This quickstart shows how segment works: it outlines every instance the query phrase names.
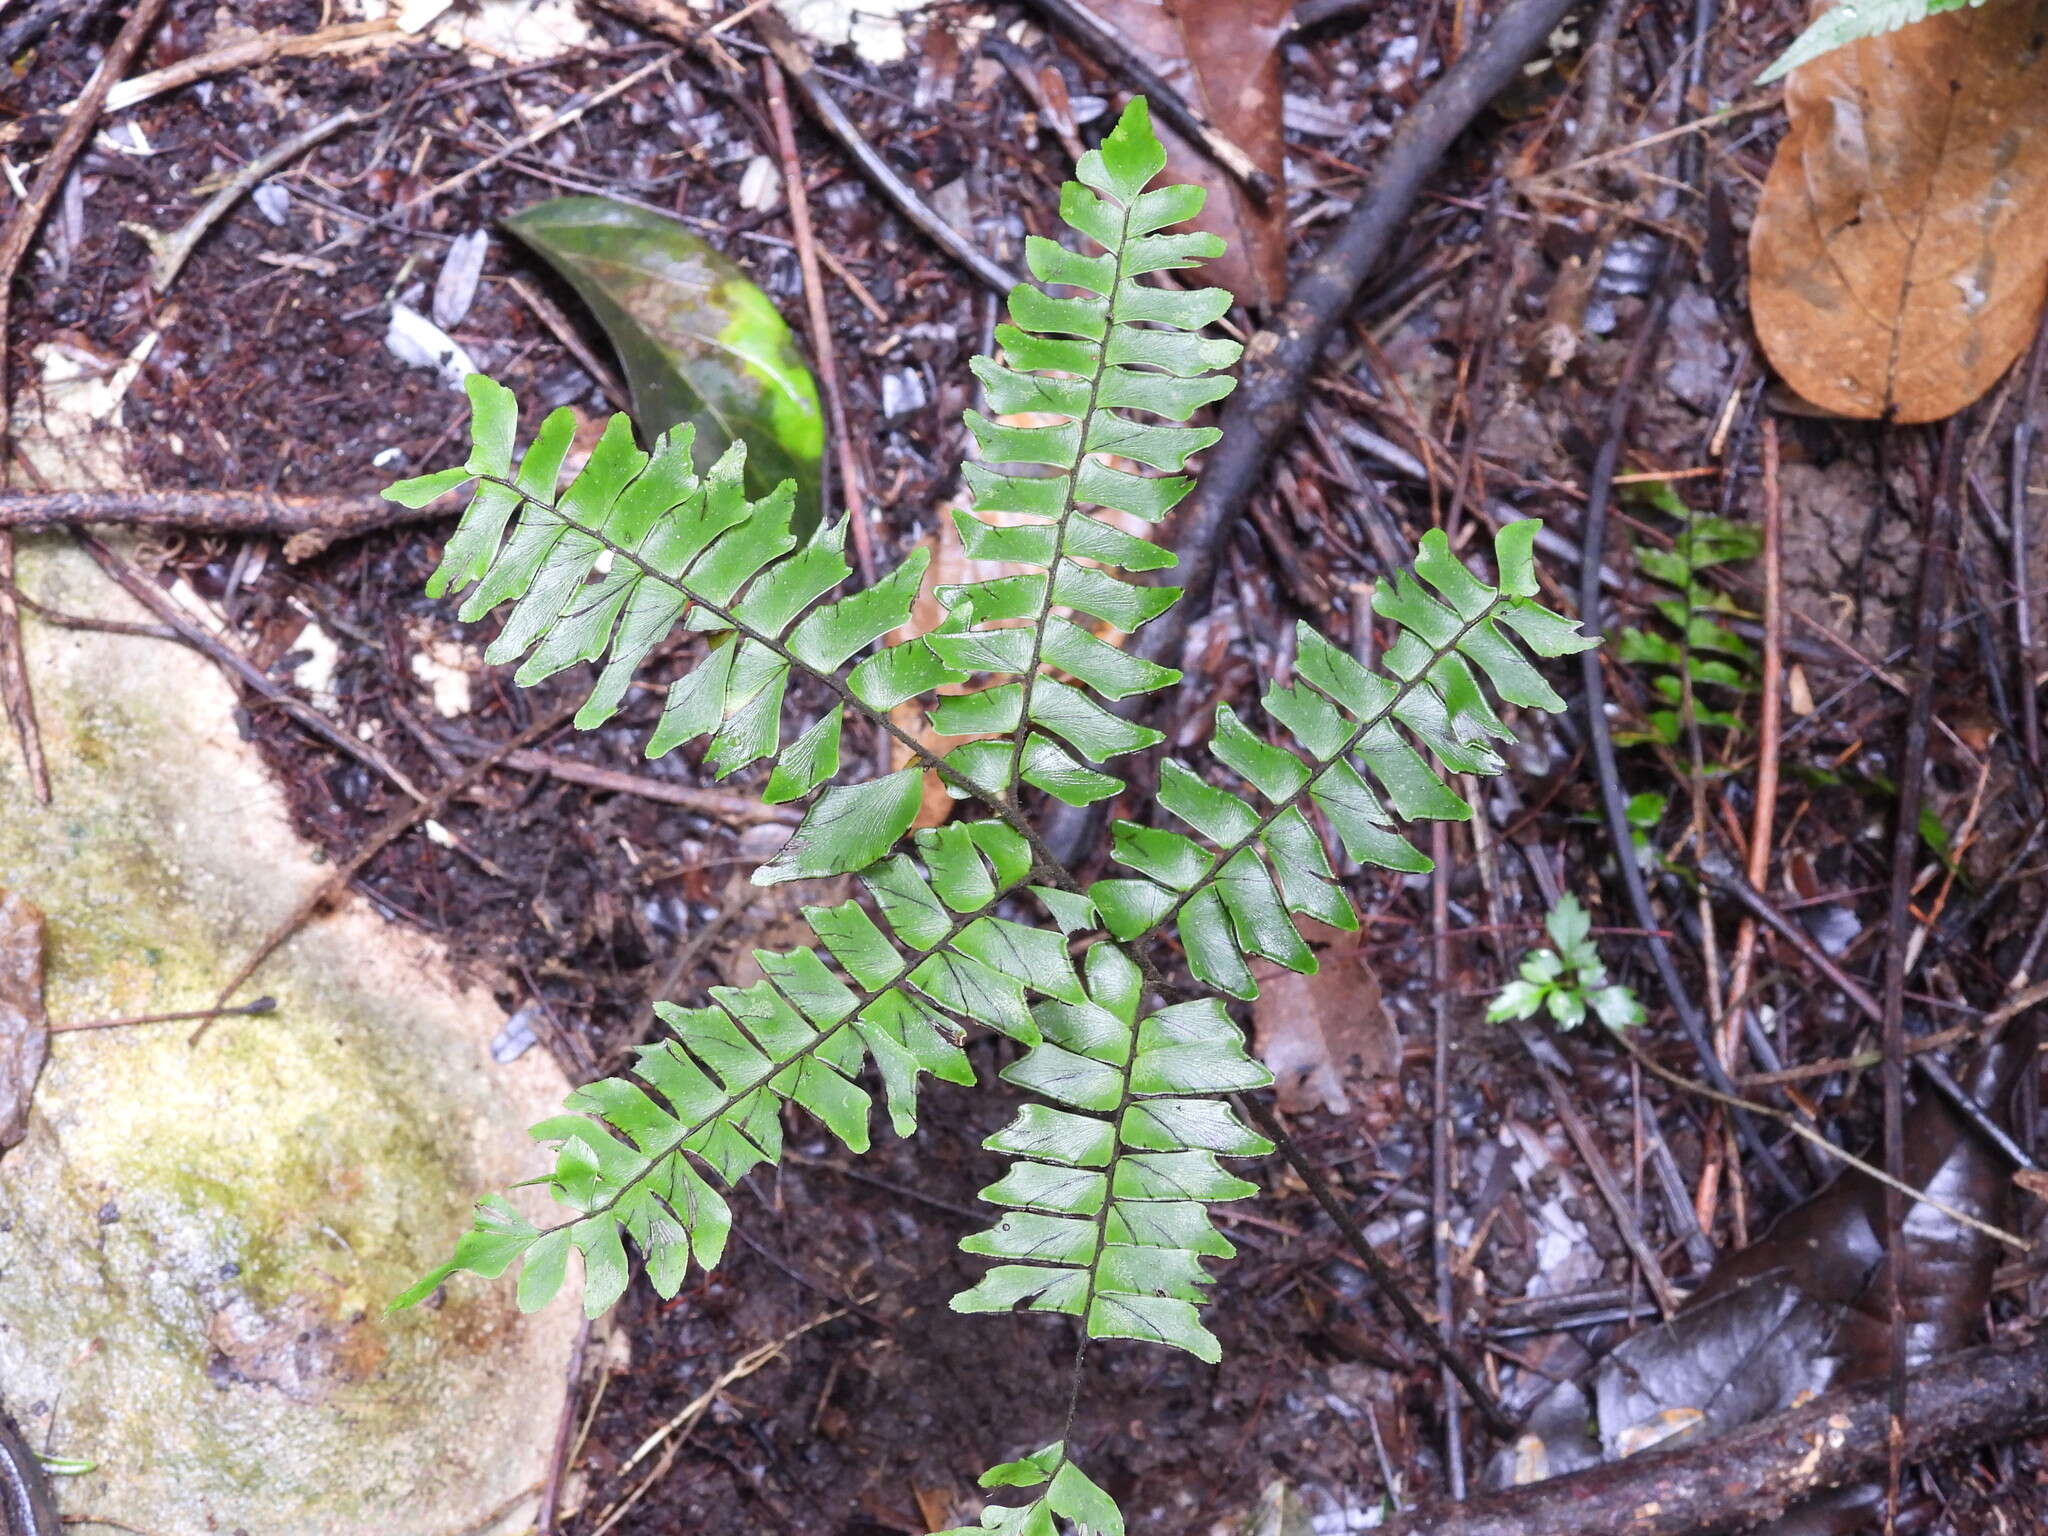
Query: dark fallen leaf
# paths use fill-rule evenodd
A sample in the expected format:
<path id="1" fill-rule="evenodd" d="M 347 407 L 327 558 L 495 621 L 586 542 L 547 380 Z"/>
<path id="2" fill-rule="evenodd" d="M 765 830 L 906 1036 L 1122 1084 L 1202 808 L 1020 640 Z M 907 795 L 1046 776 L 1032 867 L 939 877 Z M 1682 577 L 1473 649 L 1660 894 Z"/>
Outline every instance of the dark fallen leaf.
<path id="1" fill-rule="evenodd" d="M 736 265 L 670 217 L 601 197 L 579 196 L 546 201 L 506 219 L 505 226 L 559 272 L 582 297 L 606 332 L 624 367 L 638 427 L 649 436 L 686 422 L 695 425 L 697 467 L 704 470 L 734 441 L 746 441 L 748 493 L 763 496 L 786 478 L 797 483 L 797 533 L 814 528 L 821 510 L 823 422 L 814 379 L 789 328 L 768 298 Z"/>
<path id="2" fill-rule="evenodd" d="M 1853 1169 L 1781 1217 L 1758 1241 L 1718 1262 L 1678 1317 L 1629 1338 L 1592 1367 L 1592 1410 L 1580 1383 L 1564 1383 L 1544 1396 L 1530 1415 L 1528 1441 L 1496 1459 L 1496 1481 L 1555 1475 L 1645 1449 L 1718 1436 L 1816 1394 L 1888 1375 L 1891 1287 L 1898 1285 L 1907 1325 L 1906 1364 L 1909 1371 L 1975 1343 L 2000 1252 L 1998 1242 L 1927 1204 L 1909 1207 L 1898 1255 L 1885 1249 L 1884 1187 Z M 1913 1106 L 1905 1127 L 1907 1181 L 1946 1205 L 1993 1224 L 2001 1224 L 2013 1176 L 2008 1164 L 1939 1099 L 1930 1095 Z M 1880 1484 L 1864 1484 L 1821 1495 L 1765 1529 L 1773 1536 L 1847 1536 L 1868 1524 L 1884 1495 Z M 2035 1048 L 2034 1030 L 2021 1027 L 1983 1048 L 1958 1078 L 1977 1101 L 1998 1117 Z"/>
<path id="3" fill-rule="evenodd" d="M 1805 1394 L 1819 1394 L 1832 1384 L 1835 1363 L 1829 1351 L 1841 1313 L 1799 1292 L 1787 1271 L 1778 1270 L 1750 1284 L 1689 1307 L 1667 1325 L 1650 1329 L 1624 1342 L 1603 1359 L 1595 1371 L 1595 1406 L 1604 1459 L 1615 1459 L 1656 1444 L 1667 1447 L 1713 1437 L 1795 1404 Z M 1661 1433 L 1682 1424 L 1679 1433 Z"/>
<path id="4" fill-rule="evenodd" d="M 1277 1104 L 1283 1113 L 1294 1114 L 1321 1108 L 1332 1114 L 1348 1114 L 1352 1108 L 1345 1085 L 1390 1076 L 1399 1068 L 1399 1035 L 1383 1007 L 1380 982 L 1360 951 L 1357 933 L 1342 933 L 1303 921 L 1320 932 L 1306 935 L 1314 941 L 1326 935 L 1331 941 L 1318 951 L 1319 970 L 1309 976 L 1262 964 L 1257 967 L 1260 993 L 1252 1008 L 1257 1054 L 1274 1076 Z"/>
<path id="5" fill-rule="evenodd" d="M 1292 0 L 1091 0 L 1091 7 L 1220 131 L 1243 149 L 1278 188 L 1284 186 L 1283 94 L 1278 50 L 1292 15 Z M 1203 279 L 1230 289 L 1244 305 L 1267 309 L 1280 303 L 1287 291 L 1287 220 L 1284 194 L 1276 192 L 1263 210 L 1231 175 L 1155 115 L 1154 124 L 1168 151 L 1167 179 L 1201 185 L 1208 191 L 1208 203 L 1193 227 L 1220 235 L 1229 245 L 1225 256 L 1204 266 Z"/>
<path id="6" fill-rule="evenodd" d="M 31 1097 L 48 1053 L 48 1029 L 43 1000 L 43 958 L 44 924 L 41 912 L 18 894 L 0 889 L 0 1152 L 19 1143 L 25 1134 Z"/>

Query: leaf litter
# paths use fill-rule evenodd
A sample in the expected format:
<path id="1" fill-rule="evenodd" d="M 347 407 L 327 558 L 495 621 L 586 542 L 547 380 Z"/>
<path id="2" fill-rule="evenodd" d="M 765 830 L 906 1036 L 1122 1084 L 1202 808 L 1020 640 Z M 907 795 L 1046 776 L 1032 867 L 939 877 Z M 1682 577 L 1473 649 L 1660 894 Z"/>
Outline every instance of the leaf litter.
<path id="1" fill-rule="evenodd" d="M 1717 1262 L 1677 1317 L 1627 1338 L 1594 1364 L 1585 1382 L 1562 1381 L 1534 1405 L 1522 1441 L 1494 1458 L 1496 1482 L 1531 1482 L 1647 1450 L 1713 1438 L 1831 1390 L 1884 1377 L 1889 1373 L 1889 1316 L 1894 1286 L 1906 1318 L 1906 1369 L 1911 1370 L 1970 1346 L 1978 1336 L 2000 1252 L 1995 1240 L 1925 1203 L 1909 1207 L 1896 1254 L 1885 1249 L 1884 1188 L 1853 1168 L 1781 1217 L 1761 1239 Z M 2010 1164 L 1940 1100 L 1929 1096 L 1911 1108 L 1905 1128 L 1907 1182 L 1980 1221 L 2001 1222 L 2013 1182 Z M 1780 1536 L 1848 1536 L 1878 1515 L 1883 1485 L 1870 1482 L 1819 1495 L 1768 1529 Z M 1982 1048 L 1961 1082 L 2000 1119 L 2036 1049 L 2035 1031 L 2027 1027 Z"/>
<path id="2" fill-rule="evenodd" d="M 1400 1038 L 1383 1002 L 1379 978 L 1361 950 L 1358 933 L 1344 933 L 1304 918 L 1300 921 L 1310 941 L 1327 940 L 1318 951 L 1319 970 L 1305 976 L 1268 963 L 1254 967 L 1261 991 L 1252 1006 L 1256 1055 L 1274 1075 L 1276 1099 L 1282 1113 L 1293 1115 L 1320 1108 L 1337 1117 L 1354 1112 L 1349 1089 L 1397 1074 L 1400 1063 Z"/>

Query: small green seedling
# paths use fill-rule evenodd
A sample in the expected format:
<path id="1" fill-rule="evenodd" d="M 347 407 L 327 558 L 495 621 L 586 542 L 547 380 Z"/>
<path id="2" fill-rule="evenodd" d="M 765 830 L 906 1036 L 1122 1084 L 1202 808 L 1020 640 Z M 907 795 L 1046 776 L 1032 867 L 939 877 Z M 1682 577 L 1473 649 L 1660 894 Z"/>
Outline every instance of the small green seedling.
<path id="1" fill-rule="evenodd" d="M 1554 947 L 1534 949 L 1521 962 L 1518 977 L 1505 984 L 1487 1011 L 1490 1022 L 1528 1019 L 1544 1009 L 1561 1028 L 1577 1028 L 1590 1012 L 1609 1028 L 1618 1030 L 1644 1022 L 1645 1012 L 1632 990 L 1624 984 L 1610 982 L 1591 935 L 1590 916 L 1575 896 L 1565 894 L 1548 915 L 1544 925 Z"/>

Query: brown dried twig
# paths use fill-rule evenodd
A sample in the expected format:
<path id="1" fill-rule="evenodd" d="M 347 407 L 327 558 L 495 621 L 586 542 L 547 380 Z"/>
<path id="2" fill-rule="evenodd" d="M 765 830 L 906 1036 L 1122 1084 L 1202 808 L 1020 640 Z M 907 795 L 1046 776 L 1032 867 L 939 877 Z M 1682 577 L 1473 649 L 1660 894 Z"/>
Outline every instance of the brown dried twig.
<path id="1" fill-rule="evenodd" d="M 1437 1505 L 1388 1521 L 1382 1536 L 1700 1536 L 1758 1525 L 1815 1494 L 1862 1479 L 1886 1463 L 1886 1387 L 1879 1381 L 1832 1393 L 1725 1435 L 1677 1450 L 1644 1452 L 1574 1474 L 1503 1490 L 1454 1507 Z M 1986 1348 L 1942 1359 L 1909 1377 L 1901 1456 L 1911 1461 L 1998 1441 L 2029 1438 L 2048 1427 L 2048 1338 L 2017 1348 Z"/>
<path id="2" fill-rule="evenodd" d="M 329 541 L 450 514 L 448 507 L 410 509 L 371 494 L 302 496 L 235 490 L 123 490 L 45 491 L 0 490 L 0 530 L 50 528 L 74 524 L 173 527 L 223 534 L 270 533 Z"/>
<path id="3" fill-rule="evenodd" d="M 1016 276 L 980 250 L 944 219 L 881 157 L 819 80 L 811 56 L 777 11 L 770 9 L 753 18 L 751 25 L 787 73 L 789 82 L 819 125 L 840 143 L 862 172 L 900 214 L 992 291 L 1005 298 L 1020 282 Z"/>
<path id="4" fill-rule="evenodd" d="M 789 109 L 782 66 L 773 56 L 761 60 L 761 71 L 788 203 L 793 237 L 803 281 L 811 344 L 826 408 L 840 481 L 840 496 L 850 527 L 855 566 L 864 586 L 873 584 L 875 569 L 860 466 L 848 428 L 805 181 Z"/>

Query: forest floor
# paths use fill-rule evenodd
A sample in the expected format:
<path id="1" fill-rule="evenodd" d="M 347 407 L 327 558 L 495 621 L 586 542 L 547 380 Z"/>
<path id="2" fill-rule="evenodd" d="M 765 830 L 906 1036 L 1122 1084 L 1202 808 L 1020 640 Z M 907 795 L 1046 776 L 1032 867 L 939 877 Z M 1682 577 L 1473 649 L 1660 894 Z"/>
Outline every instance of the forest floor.
<path id="1" fill-rule="evenodd" d="M 1964 420 L 1962 481 L 1944 480 L 1939 433 L 1789 414 L 1749 331 L 1740 248 L 1783 116 L 1773 104 L 1560 177 L 1591 143 L 1621 150 L 1676 127 L 1691 6 L 1619 3 L 1612 50 L 1589 63 L 1590 8 L 1446 156 L 1305 396 L 1302 424 L 1221 550 L 1213 602 L 1192 631 L 1170 736 L 1199 741 L 1216 702 L 1249 708 L 1298 616 L 1356 640 L 1362 592 L 1433 523 L 1476 529 L 1498 508 L 1546 521 L 1555 597 L 1573 589 L 1590 472 L 1619 389 L 1633 402 L 1607 550 L 1611 630 L 1660 624 L 1635 548 L 1671 546 L 1670 499 L 1760 530 L 1777 504 L 1786 719 L 1761 741 L 1756 692 L 1705 695 L 1736 721 L 1620 752 L 1656 906 L 1694 1000 L 1727 1018 L 1736 1078 L 1868 1053 L 1878 1029 L 1798 946 L 1766 933 L 1741 1007 L 1722 996 L 1746 908 L 1698 893 L 1699 849 L 1744 865 L 1763 760 L 1778 785 L 1762 894 L 1809 946 L 1880 994 L 1912 644 L 1936 484 L 1968 486 L 1939 642 L 1912 913 L 1924 936 L 1903 998 L 1918 1031 L 1964 1026 L 1946 1057 L 1963 1077 L 1974 1027 L 2036 958 L 2048 887 L 2039 759 L 2017 701 L 2036 681 L 2014 647 L 2015 591 L 2048 584 L 2048 536 L 2016 581 L 2006 482 L 2013 431 L 2040 403 L 2009 387 Z M 575 47 L 523 66 L 416 39 L 371 53 L 276 60 L 153 100 L 96 139 L 48 225 L 10 337 L 22 411 L 59 353 L 105 373 L 138 356 L 110 443 L 129 485 L 298 495 L 360 494 L 452 459 L 467 401 L 386 346 L 393 299 L 424 307 L 453 240 L 560 192 L 610 192 L 671 211 L 731 255 L 797 323 L 803 286 L 786 206 L 745 186 L 757 156 L 779 163 L 746 23 L 722 35 L 737 73 L 593 6 Z M 1321 988 L 1279 987 L 1252 1015 L 1260 1050 L 1309 1074 L 1280 1084 L 1286 1123 L 1434 1317 L 1441 1222 L 1457 1334 L 1513 1409 L 1655 1312 L 1655 1293 L 1586 1160 L 1597 1154 L 1672 1283 L 1700 1278 L 1654 1168 L 1662 1147 L 1716 1252 L 1740 1250 L 1835 1170 L 1772 1121 L 1758 1122 L 1786 1186 L 1734 1141 L 1717 1106 L 1672 1089 L 1603 1037 L 1483 1021 L 1560 893 L 1584 900 L 1610 968 L 1650 1009 L 1641 1048 L 1689 1078 L 1700 1074 L 1624 898 L 1582 720 L 1538 722 L 1474 825 L 1451 828 L 1447 881 L 1356 873 L 1364 942 L 1329 960 Z M 742 1181 L 730 1257 L 670 1303 L 633 1288 L 582 1381 L 564 1528 L 588 1536 L 647 1476 L 634 1448 L 753 1350 L 782 1348 L 724 1387 L 665 1472 L 610 1529 L 863 1536 L 936 1530 L 975 1507 L 971 1480 L 1062 1387 L 1071 1345 L 1064 1323 L 950 1313 L 976 1262 L 957 1251 L 995 1164 L 979 1143 L 1012 1112 L 1005 1093 L 928 1088 L 919 1136 L 850 1162 L 807 1123 L 782 1166 Z M 751 978 L 749 951 L 802 940 L 793 900 L 744 881 L 782 827 L 661 793 L 711 782 L 689 755 L 641 758 L 658 695 L 640 692 L 599 732 L 558 731 L 532 750 L 613 779 L 503 768 L 366 865 L 353 884 L 381 913 L 434 934 L 576 1080 L 613 1070 L 650 1028 L 650 1001 Z M 1233 1530 L 1280 1483 L 1320 1534 L 1360 1528 L 1390 1490 L 1412 1499 L 1448 1478 L 1444 1383 L 1304 1186 L 1276 1160 L 1226 1227 L 1240 1254 L 1218 1272 L 1219 1367 L 1160 1350 L 1111 1349 L 1073 1432 L 1126 1512 L 1151 1532 Z M 480 663 L 487 632 L 423 596 L 442 525 L 377 530 L 293 560 L 276 537 L 155 529 L 124 553 L 163 587 L 186 583 L 253 667 L 418 784 L 434 784 L 570 695 Z M 959 487 L 971 355 L 990 347 L 996 296 L 879 202 L 850 161 L 801 114 L 796 129 L 820 245 L 846 274 L 824 284 L 848 419 L 883 558 L 932 536 Z M 942 2 L 913 17 L 902 61 L 823 51 L 827 85 L 874 147 L 981 247 L 1016 265 L 1023 232 L 1050 233 L 1069 155 L 1025 82 L 1053 70 L 1075 103 L 1119 101 L 1127 81 L 1018 7 Z M 1286 255 L 1311 252 L 1373 171 L 1377 151 L 1483 6 L 1394 0 L 1285 38 Z M 574 293 L 510 239 L 495 235 L 454 339 L 536 412 L 564 404 L 597 422 L 611 406 L 580 354 L 605 352 Z M 387 773 L 248 691 L 243 726 L 276 771 L 304 837 L 343 861 L 405 800 Z M 273 182 L 289 195 L 236 205 L 159 296 L 137 228 L 181 225 L 201 184 L 345 108 L 379 115 L 308 152 Z M 1695 110 L 1738 103 L 1802 18 L 1788 0 L 1730 0 L 1707 41 Z M 2039 1500 L 2040 1457 L 2025 1449 L 1938 1465 L 1912 1491 L 1958 1530 L 1994 1529 L 1993 1500 Z M 1875 1144 L 1880 1076 L 1868 1061 L 1799 1079 L 1775 1099 L 1851 1149 Z M 117 17 L 54 29 L 5 97 L 24 121 L 75 96 Z M 1963 1334 L 2008 1331 L 2041 1311 L 2040 1271 L 2009 1262 L 1948 1300 Z M 1605 657 L 1612 723 L 1627 736 L 1657 706 L 1655 668 Z M 1754 647 L 1766 633 L 1760 556 L 1712 572 Z M 347 19 L 310 0 L 232 5 L 241 27 L 298 34 Z M 147 65 L 204 48 L 216 7 L 173 0 Z M 1971 1194 L 1988 1220 L 2039 1225 L 1999 1172 Z M 526 147 L 507 144 L 652 61 L 657 69 Z M 2026 1147 L 2045 1130 L 2032 1071 L 2002 1119 Z M 1432 1215 L 1434 1104 L 1448 1104 L 1448 1201 Z M 1459 1458 L 1477 1483 L 1490 1448 L 1467 1415 Z M 1654 314 L 1663 334 L 1639 376 L 1628 361 Z M 1433 896 L 1449 919 L 1439 976 Z M 973 1051 L 992 1079 L 1000 1040 Z"/>

